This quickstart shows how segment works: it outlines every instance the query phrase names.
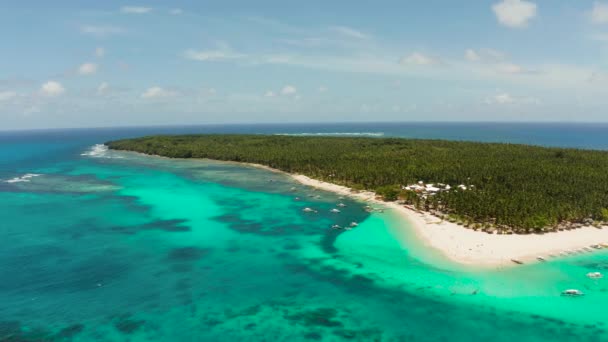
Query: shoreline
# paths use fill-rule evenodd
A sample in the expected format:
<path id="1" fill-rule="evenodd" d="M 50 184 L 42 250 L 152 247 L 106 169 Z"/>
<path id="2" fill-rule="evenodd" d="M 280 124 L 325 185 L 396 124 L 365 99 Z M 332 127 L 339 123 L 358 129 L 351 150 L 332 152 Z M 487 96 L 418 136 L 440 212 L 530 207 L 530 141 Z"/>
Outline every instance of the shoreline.
<path id="1" fill-rule="evenodd" d="M 303 185 L 312 187 L 350 197 L 360 201 L 379 205 L 394 210 L 403 220 L 407 222 L 407 226 L 399 225 L 398 230 L 403 232 L 402 241 L 407 244 L 407 235 L 404 229 L 411 229 L 425 247 L 434 249 L 447 259 L 460 265 L 487 268 L 499 268 L 519 265 L 512 260 L 518 260 L 525 264 L 541 262 L 536 258 L 541 257 L 549 261 L 564 257 L 596 252 L 583 249 L 595 244 L 608 244 L 608 227 L 604 226 L 600 229 L 593 227 L 584 227 L 571 230 L 553 232 L 542 234 L 522 234 L 501 235 L 475 231 L 447 221 L 443 221 L 427 213 L 418 212 L 395 202 L 387 202 L 376 199 L 376 194 L 371 191 L 355 191 L 347 187 L 314 179 L 304 175 L 290 173 L 264 165 L 252 163 L 207 159 L 215 162 L 230 163 L 248 166 L 286 175 Z M 156 155 L 152 155 L 131 151 L 120 151 L 168 159 L 176 159 Z M 204 159 L 188 159 L 176 158 L 184 160 L 206 160 Z"/>
<path id="2" fill-rule="evenodd" d="M 446 258 L 461 265 L 491 268 L 495 267 L 518 266 L 512 259 L 527 264 L 541 262 L 536 258 L 541 257 L 548 261 L 569 256 L 595 252 L 584 249 L 596 244 L 608 243 L 608 228 L 583 227 L 577 229 L 539 234 L 522 234 L 501 235 L 475 231 L 447 221 L 443 221 L 427 213 L 415 211 L 395 202 L 386 202 L 376 199 L 376 193 L 369 191 L 355 192 L 347 187 L 314 179 L 300 174 L 292 174 L 263 165 L 250 163 L 238 163 L 287 175 L 301 184 L 346 196 L 365 202 L 381 205 L 392 210 L 405 220 L 422 243 L 428 248 L 432 248 L 440 252 Z M 409 228 L 402 225 L 397 229 L 402 230 Z"/>

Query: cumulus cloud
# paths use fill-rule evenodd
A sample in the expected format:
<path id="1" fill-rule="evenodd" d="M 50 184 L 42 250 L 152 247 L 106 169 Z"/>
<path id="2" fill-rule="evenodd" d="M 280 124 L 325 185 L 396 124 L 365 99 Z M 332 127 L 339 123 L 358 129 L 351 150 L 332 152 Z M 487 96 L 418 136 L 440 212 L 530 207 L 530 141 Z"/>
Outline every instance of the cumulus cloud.
<path id="1" fill-rule="evenodd" d="M 83 75 L 91 75 L 96 73 L 98 68 L 98 65 L 94 63 L 85 63 L 78 67 L 78 74 Z"/>
<path id="2" fill-rule="evenodd" d="M 101 26 L 87 25 L 80 28 L 80 32 L 84 34 L 94 36 L 100 38 L 109 37 L 107 36 L 121 34 L 127 31 L 121 27 L 115 26 Z"/>
<path id="3" fill-rule="evenodd" d="M 95 50 L 95 56 L 98 58 L 103 58 L 105 55 L 105 49 L 102 47 L 97 47 Z"/>
<path id="4" fill-rule="evenodd" d="M 403 65 L 414 65 L 427 66 L 438 65 L 442 62 L 437 58 L 423 54 L 419 52 L 415 52 L 411 54 L 402 58 L 399 63 Z"/>
<path id="5" fill-rule="evenodd" d="M 173 91 L 164 89 L 160 87 L 156 86 L 148 88 L 144 93 L 142 93 L 141 97 L 145 99 L 159 99 L 173 97 L 177 95 L 177 93 Z"/>
<path id="6" fill-rule="evenodd" d="M 276 95 L 277 94 L 273 91 L 269 91 L 271 90 L 267 91 L 264 95 L 266 97 L 275 97 Z"/>
<path id="7" fill-rule="evenodd" d="M 281 94 L 283 95 L 287 95 L 287 96 L 296 94 L 298 89 L 291 85 L 285 85 L 281 90 Z"/>
<path id="8" fill-rule="evenodd" d="M 333 26 L 329 28 L 331 29 L 331 30 L 340 34 L 351 38 L 360 39 L 368 39 L 369 37 L 370 36 L 360 31 L 350 27 L 342 26 Z"/>
<path id="9" fill-rule="evenodd" d="M 319 92 L 327 92 L 328 90 L 329 89 L 325 86 L 320 86 L 318 89 Z"/>
<path id="10" fill-rule="evenodd" d="M 42 95 L 50 97 L 54 97 L 59 96 L 65 93 L 65 89 L 61 84 L 61 83 L 54 81 L 48 81 L 42 85 L 40 91 Z"/>
<path id="11" fill-rule="evenodd" d="M 125 6 L 121 7 L 120 12 L 127 14 L 144 14 L 148 13 L 152 11 L 152 8 L 148 7 L 134 6 Z"/>
<path id="12" fill-rule="evenodd" d="M 604 3 L 596 1 L 593 6 L 592 10 L 591 11 L 591 19 L 593 23 L 602 24 L 608 23 L 608 3 Z"/>
<path id="13" fill-rule="evenodd" d="M 533 2 L 522 0 L 502 0 L 502 1 L 493 5 L 492 8 L 500 24 L 513 28 L 523 28 L 527 26 L 528 22 L 536 16 L 537 12 L 537 5 Z"/>

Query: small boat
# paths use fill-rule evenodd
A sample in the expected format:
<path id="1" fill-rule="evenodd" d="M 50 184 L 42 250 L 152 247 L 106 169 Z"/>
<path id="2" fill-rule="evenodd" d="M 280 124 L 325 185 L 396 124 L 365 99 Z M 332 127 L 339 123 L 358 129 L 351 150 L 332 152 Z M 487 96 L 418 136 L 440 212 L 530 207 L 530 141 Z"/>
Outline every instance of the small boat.
<path id="1" fill-rule="evenodd" d="M 599 279 L 603 278 L 603 275 L 599 272 L 591 272 L 586 274 L 587 277 L 593 279 Z"/>
<path id="2" fill-rule="evenodd" d="M 517 264 L 523 264 L 525 263 L 517 259 L 511 259 L 511 261 Z"/>
<path id="3" fill-rule="evenodd" d="M 542 262 L 545 262 L 546 260 L 546 259 L 540 256 L 539 255 L 536 259 Z"/>
<path id="4" fill-rule="evenodd" d="M 591 245 L 591 248 L 598 249 L 598 250 L 603 248 L 602 247 L 602 246 L 598 244 L 594 244 L 596 245 Z"/>
<path id="5" fill-rule="evenodd" d="M 298 201 L 301 199 L 299 197 L 295 197 L 294 200 Z"/>
<path id="6" fill-rule="evenodd" d="M 346 207 L 346 204 L 342 203 L 337 204 L 338 207 Z"/>
<path id="7" fill-rule="evenodd" d="M 330 228 L 335 229 L 341 229 L 343 228 L 339 225 L 335 224 Z"/>
<path id="8" fill-rule="evenodd" d="M 343 228 L 346 230 L 351 230 L 354 228 L 350 226 L 348 226 Z"/>
<path id="9" fill-rule="evenodd" d="M 351 222 L 350 225 L 350 227 L 357 227 L 358 225 L 358 223 L 356 222 Z"/>
<path id="10" fill-rule="evenodd" d="M 312 213 L 316 213 L 316 210 L 314 210 L 308 207 L 307 207 L 302 210 L 303 212 Z"/>
<path id="11" fill-rule="evenodd" d="M 560 293 L 564 296 L 569 296 L 573 297 L 582 296 L 585 294 L 581 291 L 576 289 L 568 289 Z"/>
<path id="12" fill-rule="evenodd" d="M 320 195 L 317 195 L 313 198 L 318 199 L 322 198 L 321 197 Z"/>
<path id="13" fill-rule="evenodd" d="M 290 191 L 295 191 L 298 189 L 296 187 L 292 187 L 291 189 L 290 187 Z"/>
<path id="14" fill-rule="evenodd" d="M 340 213 L 340 210 L 333 208 L 335 209 L 331 209 L 330 212 L 335 213 Z"/>

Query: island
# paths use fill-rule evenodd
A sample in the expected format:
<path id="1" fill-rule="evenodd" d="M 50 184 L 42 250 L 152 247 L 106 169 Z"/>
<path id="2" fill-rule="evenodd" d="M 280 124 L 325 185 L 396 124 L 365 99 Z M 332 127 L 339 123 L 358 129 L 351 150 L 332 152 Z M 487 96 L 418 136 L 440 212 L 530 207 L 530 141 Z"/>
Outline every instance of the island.
<path id="1" fill-rule="evenodd" d="M 399 209 L 429 243 L 454 259 L 464 262 L 482 258 L 493 264 L 546 258 L 575 253 L 594 248 L 601 249 L 608 240 L 608 229 L 602 229 L 608 222 L 608 152 L 602 151 L 556 148 L 512 144 L 394 138 L 211 134 L 207 135 L 153 136 L 106 142 L 109 149 L 136 152 L 173 158 L 202 158 L 259 165 L 289 174 L 302 183 L 369 201 L 381 201 L 393 208 Z"/>

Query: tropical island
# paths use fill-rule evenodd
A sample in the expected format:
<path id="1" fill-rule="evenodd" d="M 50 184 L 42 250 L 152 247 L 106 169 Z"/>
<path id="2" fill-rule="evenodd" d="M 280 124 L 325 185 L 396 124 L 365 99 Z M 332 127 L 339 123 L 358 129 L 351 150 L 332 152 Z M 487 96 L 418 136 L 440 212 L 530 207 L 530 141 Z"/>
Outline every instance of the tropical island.
<path id="1" fill-rule="evenodd" d="M 300 182 L 338 192 L 368 194 L 367 199 L 380 199 L 394 206 L 403 207 L 424 216 L 427 223 L 429 217 L 452 226 L 458 225 L 473 231 L 482 231 L 494 236 L 569 231 L 580 229 L 606 231 L 602 227 L 608 224 L 608 152 L 509 144 L 391 138 L 255 135 L 184 135 L 180 136 L 153 136 L 107 142 L 110 149 L 136 152 L 173 158 L 199 158 L 257 164 L 291 174 L 297 174 Z M 593 236 L 580 241 L 577 247 L 588 246 L 600 236 L 593 232 Z M 563 247 L 538 251 L 563 251 Z M 569 235 L 561 240 L 575 240 Z M 481 240 L 476 246 L 482 245 L 489 241 Z M 465 243 L 462 248 L 471 250 Z"/>

